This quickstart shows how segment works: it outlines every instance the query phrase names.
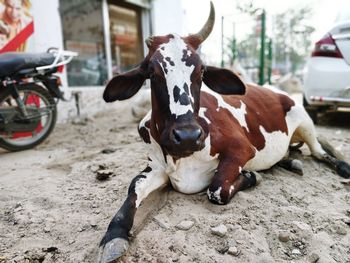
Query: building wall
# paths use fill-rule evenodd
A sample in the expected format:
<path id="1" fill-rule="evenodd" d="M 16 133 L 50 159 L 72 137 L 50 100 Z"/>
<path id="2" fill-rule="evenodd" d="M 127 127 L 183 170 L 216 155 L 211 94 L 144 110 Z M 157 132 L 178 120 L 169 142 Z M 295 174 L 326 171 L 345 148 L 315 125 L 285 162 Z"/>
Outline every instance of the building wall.
<path id="1" fill-rule="evenodd" d="M 59 12 L 59 0 L 32 0 L 32 6 L 34 21 L 34 47 L 29 51 L 36 52 L 45 52 L 48 48 L 52 47 L 63 48 L 63 44 L 61 22 Z M 58 105 L 58 121 L 61 122 L 65 121 L 70 116 L 74 116 L 76 113 L 76 108 L 73 100 L 70 102 L 64 102 L 60 101 Z M 72 95 L 68 87 L 67 83 L 66 74 L 60 74 L 63 85 L 63 90 L 65 93 L 65 97 L 69 97 Z"/>
<path id="2" fill-rule="evenodd" d="M 58 9 L 59 11 L 59 0 L 49 0 L 51 1 L 43 0 L 32 0 L 32 4 L 34 20 L 35 36 L 35 50 L 33 50 L 37 52 L 44 51 L 50 47 L 58 47 L 62 48 L 63 43 L 62 36 L 61 32 L 62 32 L 60 19 Z"/>
<path id="3" fill-rule="evenodd" d="M 156 0 L 152 2 L 153 18 L 153 35 L 162 35 L 171 33 L 175 33 L 181 35 L 183 34 L 183 21 L 184 13 L 182 5 L 181 0 Z"/>
<path id="4" fill-rule="evenodd" d="M 34 46 L 32 52 L 45 52 L 48 48 L 52 47 L 63 48 L 62 32 L 60 18 L 58 10 L 59 6 L 59 0 L 52 0 L 48 1 L 42 0 L 32 0 L 32 6 L 34 21 Z M 66 83 L 65 74 L 62 74 L 62 80 L 65 85 L 63 86 L 67 87 Z M 45 12 L 43 12 L 43 7 L 45 7 Z"/>

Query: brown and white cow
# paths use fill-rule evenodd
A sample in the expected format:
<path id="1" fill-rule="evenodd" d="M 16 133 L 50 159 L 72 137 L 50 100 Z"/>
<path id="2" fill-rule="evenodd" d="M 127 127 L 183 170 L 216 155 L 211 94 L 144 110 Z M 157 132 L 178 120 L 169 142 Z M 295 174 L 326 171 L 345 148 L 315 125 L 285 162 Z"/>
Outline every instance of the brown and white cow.
<path id="1" fill-rule="evenodd" d="M 333 166 L 341 176 L 349 178 L 350 174 L 350 165 L 327 154 L 317 140 L 314 125 L 302 106 L 296 105 L 292 99 L 280 92 L 257 86 L 244 84 L 240 78 L 231 71 L 204 65 L 196 52 L 200 44 L 209 36 L 214 24 L 214 9 L 212 3 L 210 15 L 204 27 L 196 34 L 184 38 L 174 34 L 149 38 L 147 42 L 149 53 L 137 68 L 113 78 L 108 84 L 104 93 L 105 101 L 125 100 L 137 93 L 146 79 L 151 80 L 151 93 L 152 109 L 139 125 L 139 132 L 144 141 L 149 147 L 149 164 L 141 173 L 132 180 L 126 200 L 112 220 L 100 244 L 100 252 L 98 262 L 110 262 L 122 255 L 129 245 L 128 234 L 132 227 L 136 211 L 143 199 L 153 191 L 169 183 L 179 192 L 190 194 L 206 190 L 210 201 L 217 204 L 226 204 L 239 191 L 255 185 L 258 180 L 258 174 L 253 172 L 270 168 L 283 159 L 291 143 L 305 142 L 316 159 L 327 162 Z M 293 170 L 293 162 L 283 164 L 289 164 Z"/>

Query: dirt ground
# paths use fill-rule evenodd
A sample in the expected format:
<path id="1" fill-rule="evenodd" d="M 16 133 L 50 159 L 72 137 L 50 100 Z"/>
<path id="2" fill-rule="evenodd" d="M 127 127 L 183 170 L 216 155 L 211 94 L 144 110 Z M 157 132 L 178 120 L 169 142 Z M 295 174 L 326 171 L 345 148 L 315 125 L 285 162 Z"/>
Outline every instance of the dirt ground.
<path id="1" fill-rule="evenodd" d="M 299 176 L 278 167 L 262 172 L 263 182 L 255 188 L 238 193 L 227 206 L 212 205 L 204 194 L 186 195 L 170 190 L 157 195 L 151 204 L 145 203 L 137 215 L 138 220 L 129 251 L 119 262 L 258 262 L 296 262 L 341 263 L 350 262 L 350 192 L 349 181 L 342 179 L 324 164 L 317 162 L 307 155 L 296 154 L 296 158 L 304 162 L 304 176 Z M 136 130 L 137 124 L 132 120 L 128 104 L 121 104 L 82 122 L 57 125 L 54 132 L 45 143 L 33 150 L 15 153 L 0 151 L 0 262 L 65 262 L 95 262 L 97 246 L 109 222 L 125 198 L 129 183 L 146 165 L 147 155 Z M 317 126 L 318 133 L 327 137 L 331 143 L 350 159 L 350 114 L 339 114 L 337 119 L 332 114 L 324 120 L 326 126 Z M 220 236 L 213 234 L 211 228 L 224 224 L 227 230 Z M 176 226 L 184 220 L 193 222 L 193 226 L 187 230 L 181 230 Z M 103 174 L 110 174 L 109 180 L 101 181 L 96 179 L 97 170 L 104 170 Z"/>

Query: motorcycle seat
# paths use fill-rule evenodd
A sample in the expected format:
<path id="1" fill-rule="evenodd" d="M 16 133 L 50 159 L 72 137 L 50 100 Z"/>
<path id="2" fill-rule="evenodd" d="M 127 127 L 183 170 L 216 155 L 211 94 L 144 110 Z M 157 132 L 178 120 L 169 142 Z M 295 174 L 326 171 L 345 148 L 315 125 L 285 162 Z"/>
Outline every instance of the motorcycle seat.
<path id="1" fill-rule="evenodd" d="M 0 54 L 0 78 L 2 78 L 13 75 L 19 71 L 24 69 L 28 69 L 52 64 L 55 60 L 55 56 L 51 53 L 28 53 L 12 52 Z"/>

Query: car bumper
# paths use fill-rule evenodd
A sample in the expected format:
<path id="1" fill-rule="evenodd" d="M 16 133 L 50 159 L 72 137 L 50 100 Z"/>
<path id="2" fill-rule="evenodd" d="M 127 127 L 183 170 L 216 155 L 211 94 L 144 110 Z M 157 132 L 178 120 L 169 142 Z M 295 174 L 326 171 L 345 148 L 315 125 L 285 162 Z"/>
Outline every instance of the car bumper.
<path id="1" fill-rule="evenodd" d="M 332 105 L 350 107 L 350 67 L 343 59 L 324 57 L 311 57 L 307 65 L 306 72 L 304 76 L 304 86 L 303 90 L 307 103 L 311 105 Z"/>

